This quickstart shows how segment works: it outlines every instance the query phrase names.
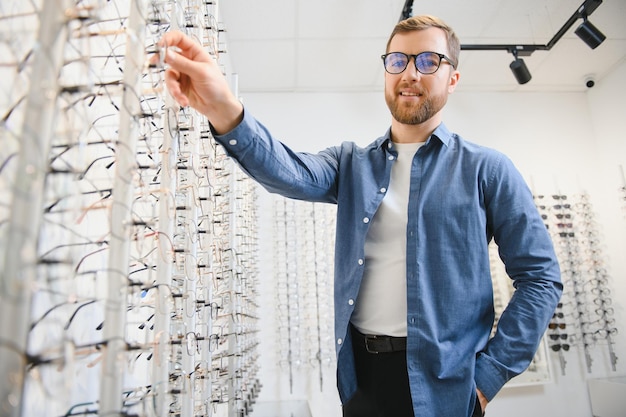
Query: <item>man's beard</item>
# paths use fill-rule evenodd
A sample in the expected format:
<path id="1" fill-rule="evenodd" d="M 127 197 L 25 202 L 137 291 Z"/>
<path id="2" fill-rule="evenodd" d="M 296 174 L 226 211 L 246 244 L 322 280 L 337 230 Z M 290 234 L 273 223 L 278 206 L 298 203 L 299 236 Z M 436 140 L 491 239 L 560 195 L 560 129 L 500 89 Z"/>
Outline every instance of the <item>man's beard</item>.
<path id="1" fill-rule="evenodd" d="M 433 96 L 424 94 L 421 98 L 422 102 L 416 105 L 401 104 L 397 99 L 397 95 L 389 93 L 385 90 L 385 98 L 389 109 L 394 119 L 402 124 L 415 125 L 423 123 L 430 119 L 445 106 L 447 99 L 446 95 Z"/>

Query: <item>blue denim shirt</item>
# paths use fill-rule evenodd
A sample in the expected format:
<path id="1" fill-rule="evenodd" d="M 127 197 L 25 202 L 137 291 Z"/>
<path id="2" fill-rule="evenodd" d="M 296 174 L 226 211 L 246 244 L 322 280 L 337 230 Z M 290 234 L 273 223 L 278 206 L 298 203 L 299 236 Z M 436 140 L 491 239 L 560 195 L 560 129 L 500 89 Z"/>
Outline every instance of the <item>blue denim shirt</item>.
<path id="1" fill-rule="evenodd" d="M 474 407 L 477 385 L 490 401 L 507 381 L 525 370 L 532 359 L 561 295 L 560 271 L 550 238 L 534 204 L 530 190 L 510 160 L 501 153 L 466 141 L 441 124 L 416 154 L 412 163 L 407 232 L 407 293 L 408 313 L 407 363 L 415 415 L 421 417 L 455 417 L 470 416 Z M 244 170 L 269 190 L 291 198 L 337 204 L 337 220 L 335 258 L 335 327 L 337 358 L 337 381 L 340 398 L 345 403 L 356 391 L 356 379 L 349 324 L 363 275 L 365 241 L 369 223 L 378 208 L 389 185 L 391 167 L 397 157 L 389 132 L 364 148 L 348 142 L 323 150 L 317 154 L 297 153 L 273 138 L 263 125 L 246 112 L 243 121 L 230 133 L 215 138 Z M 487 244 L 494 238 L 516 292 L 499 321 L 495 336 L 489 339 L 494 317 L 493 293 Z"/>

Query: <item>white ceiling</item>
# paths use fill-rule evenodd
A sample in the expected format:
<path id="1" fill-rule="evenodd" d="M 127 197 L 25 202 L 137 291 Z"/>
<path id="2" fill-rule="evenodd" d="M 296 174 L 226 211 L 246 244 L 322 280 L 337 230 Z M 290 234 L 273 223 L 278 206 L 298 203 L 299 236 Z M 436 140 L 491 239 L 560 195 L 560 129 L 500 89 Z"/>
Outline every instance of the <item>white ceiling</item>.
<path id="1" fill-rule="evenodd" d="M 269 92 L 380 91 L 383 84 L 383 71 L 380 56 L 384 51 L 388 36 L 400 16 L 405 0 L 224 0 L 219 3 L 222 24 L 225 30 L 223 37 L 227 52 L 224 56 L 238 77 L 239 92 Z M 531 56 L 523 58 L 532 75 L 532 80 L 524 85 L 519 85 L 508 67 L 514 56 L 504 51 L 462 51 L 460 62 L 461 79 L 458 90 L 511 91 L 581 91 L 585 89 L 585 78 L 590 76 L 600 80 L 626 58 L 626 0 L 605 0 L 588 19 L 608 38 L 593 51 L 573 33 L 582 19 L 578 21 L 550 51 L 536 51 Z M 577 0 L 414 0 L 413 14 L 431 14 L 440 17 L 454 28 L 463 44 L 546 44 L 584 1 Z"/>

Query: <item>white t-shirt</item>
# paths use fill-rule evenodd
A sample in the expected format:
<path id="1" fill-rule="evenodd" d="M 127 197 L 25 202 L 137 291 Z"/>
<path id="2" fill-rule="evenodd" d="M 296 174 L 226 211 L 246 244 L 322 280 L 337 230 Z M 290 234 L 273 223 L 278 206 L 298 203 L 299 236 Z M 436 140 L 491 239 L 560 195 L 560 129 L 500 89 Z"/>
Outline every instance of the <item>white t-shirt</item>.
<path id="1" fill-rule="evenodd" d="M 407 335 L 406 245 L 408 206 L 410 186 L 410 173 L 414 155 L 423 143 L 394 143 L 393 145 L 398 154 L 397 159 L 391 169 L 390 183 L 386 194 L 372 220 L 366 237 L 364 275 L 351 321 L 361 333 L 402 337 Z"/>

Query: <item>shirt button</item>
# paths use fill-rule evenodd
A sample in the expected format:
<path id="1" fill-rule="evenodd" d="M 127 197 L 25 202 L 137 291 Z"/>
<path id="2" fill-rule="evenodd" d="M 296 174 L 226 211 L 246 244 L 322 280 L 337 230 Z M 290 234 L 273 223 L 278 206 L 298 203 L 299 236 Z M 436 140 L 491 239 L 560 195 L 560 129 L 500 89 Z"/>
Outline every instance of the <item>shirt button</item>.
<path id="1" fill-rule="evenodd" d="M 383 188 L 380 188 L 380 192 L 382 193 L 386 193 L 387 189 L 385 187 L 381 187 Z"/>
<path id="2" fill-rule="evenodd" d="M 337 344 L 340 345 L 342 344 L 343 340 L 340 338 L 337 339 Z"/>
<path id="3" fill-rule="evenodd" d="M 362 259 L 358 259 L 358 263 L 359 265 L 363 265 L 364 264 L 364 260 Z"/>
<path id="4" fill-rule="evenodd" d="M 235 139 L 231 139 L 229 142 L 229 144 L 233 146 L 237 145 L 237 140 Z"/>
<path id="5" fill-rule="evenodd" d="M 354 305 L 354 301 L 353 299 L 349 299 L 348 302 L 348 303 L 350 306 Z"/>
<path id="6" fill-rule="evenodd" d="M 365 224 L 369 223 L 370 219 L 368 217 L 364 217 L 363 219 L 363 223 L 365 223 Z"/>
<path id="7" fill-rule="evenodd" d="M 414 324 L 415 322 L 415 318 L 411 318 L 410 321 L 411 324 Z"/>
<path id="8" fill-rule="evenodd" d="M 394 156 L 392 155 L 391 155 L 387 158 L 391 161 L 394 160 Z"/>

